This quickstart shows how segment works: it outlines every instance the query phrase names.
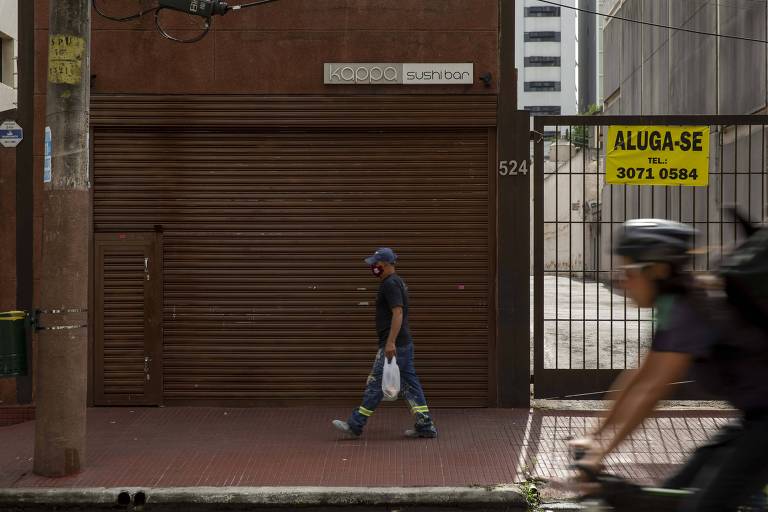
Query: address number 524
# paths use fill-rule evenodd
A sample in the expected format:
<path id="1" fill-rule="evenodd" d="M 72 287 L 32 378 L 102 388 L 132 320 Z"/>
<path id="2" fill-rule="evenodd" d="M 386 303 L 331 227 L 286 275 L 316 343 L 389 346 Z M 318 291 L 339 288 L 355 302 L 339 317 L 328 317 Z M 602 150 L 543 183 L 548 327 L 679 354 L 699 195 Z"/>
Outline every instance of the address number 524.
<path id="1" fill-rule="evenodd" d="M 503 160 L 499 162 L 499 173 L 501 176 L 505 176 L 528 175 L 528 161 L 524 159 L 521 163 L 515 160 Z"/>

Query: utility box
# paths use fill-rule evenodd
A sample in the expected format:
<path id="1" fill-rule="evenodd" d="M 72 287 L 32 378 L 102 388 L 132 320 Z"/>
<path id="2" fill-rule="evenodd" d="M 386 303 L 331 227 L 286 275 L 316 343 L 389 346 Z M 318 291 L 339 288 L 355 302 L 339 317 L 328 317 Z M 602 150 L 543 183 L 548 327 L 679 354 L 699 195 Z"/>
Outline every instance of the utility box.
<path id="1" fill-rule="evenodd" d="M 27 374 L 27 345 L 26 341 L 27 325 L 27 314 L 22 311 L 11 311 L 9 312 L 0 312 L 0 377 L 7 377 L 25 375 Z"/>

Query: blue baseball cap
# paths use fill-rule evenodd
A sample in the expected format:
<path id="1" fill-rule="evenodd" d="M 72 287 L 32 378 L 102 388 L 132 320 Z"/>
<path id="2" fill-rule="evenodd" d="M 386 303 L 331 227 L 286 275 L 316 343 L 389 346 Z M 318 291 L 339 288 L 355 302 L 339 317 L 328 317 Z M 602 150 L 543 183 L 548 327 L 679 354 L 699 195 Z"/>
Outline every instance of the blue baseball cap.
<path id="1" fill-rule="evenodd" d="M 392 249 L 388 248 L 380 248 L 375 251 L 373 255 L 372 255 L 364 260 L 368 265 L 372 265 L 376 263 L 383 262 L 393 264 L 396 262 L 397 256 Z"/>

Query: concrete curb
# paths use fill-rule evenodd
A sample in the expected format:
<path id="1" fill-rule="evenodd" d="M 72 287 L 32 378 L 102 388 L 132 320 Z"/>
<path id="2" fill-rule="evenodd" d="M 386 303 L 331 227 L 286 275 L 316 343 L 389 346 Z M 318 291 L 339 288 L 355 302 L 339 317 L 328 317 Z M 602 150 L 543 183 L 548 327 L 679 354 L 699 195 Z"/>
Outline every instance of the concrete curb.
<path id="1" fill-rule="evenodd" d="M 0 510 L 49 510 L 53 504 L 59 509 L 82 510 L 183 510 L 187 511 L 206 510 L 273 510 L 293 508 L 308 510 L 331 510 L 335 509 L 356 510 L 390 509 L 427 510 L 467 509 L 480 510 L 526 510 L 527 506 L 524 498 L 516 486 L 490 487 L 357 488 L 345 487 L 191 487 L 171 488 L 87 488 L 77 489 L 43 488 L 0 489 Z"/>

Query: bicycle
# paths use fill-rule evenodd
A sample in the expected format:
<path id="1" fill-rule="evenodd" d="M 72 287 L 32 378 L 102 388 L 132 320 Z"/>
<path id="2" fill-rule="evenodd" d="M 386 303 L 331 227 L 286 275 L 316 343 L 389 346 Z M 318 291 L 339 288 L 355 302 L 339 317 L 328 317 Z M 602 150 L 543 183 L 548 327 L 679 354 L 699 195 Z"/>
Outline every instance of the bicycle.
<path id="1" fill-rule="evenodd" d="M 583 510 L 587 512 L 607 512 L 611 511 L 622 512 L 678 512 L 682 504 L 694 494 L 694 490 L 657 487 L 637 485 L 624 478 L 603 471 L 595 472 L 592 468 L 581 465 L 577 462 L 584 456 L 584 452 L 576 449 L 572 455 L 575 461 L 570 467 L 581 474 L 582 481 L 587 484 L 596 484 L 595 490 L 584 493 L 579 500 Z M 764 491 L 751 498 L 748 505 L 739 507 L 741 512 L 768 512 L 768 486 Z"/>

